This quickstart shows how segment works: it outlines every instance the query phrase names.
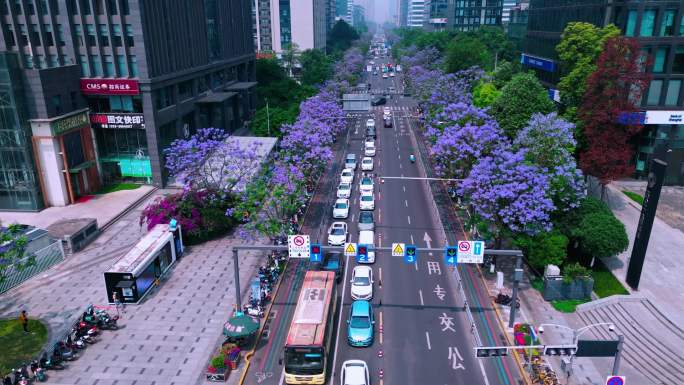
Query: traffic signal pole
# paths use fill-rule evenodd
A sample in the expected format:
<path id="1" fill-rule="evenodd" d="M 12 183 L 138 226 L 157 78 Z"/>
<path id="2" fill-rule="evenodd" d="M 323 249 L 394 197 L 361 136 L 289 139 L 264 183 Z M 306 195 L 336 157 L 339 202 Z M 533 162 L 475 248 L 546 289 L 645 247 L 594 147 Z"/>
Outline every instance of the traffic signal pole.
<path id="1" fill-rule="evenodd" d="M 505 257 L 516 257 L 516 268 L 513 279 L 513 290 L 511 308 L 509 322 L 509 327 L 513 327 L 515 320 L 516 308 L 516 304 L 519 282 L 522 278 L 522 251 L 518 250 L 507 250 L 485 249 L 483 255 Z M 236 302 L 238 311 L 241 311 L 241 295 L 239 275 L 239 260 L 238 256 L 239 250 L 274 251 L 288 251 L 288 245 L 234 245 L 232 248 L 235 279 Z M 443 253 L 446 248 L 425 248 L 417 247 L 417 256 L 424 252 Z M 322 251 L 335 251 L 344 252 L 345 246 L 320 246 Z M 371 251 L 392 251 L 392 247 L 374 247 Z M 467 307 L 467 300 L 464 296 L 464 298 Z"/>

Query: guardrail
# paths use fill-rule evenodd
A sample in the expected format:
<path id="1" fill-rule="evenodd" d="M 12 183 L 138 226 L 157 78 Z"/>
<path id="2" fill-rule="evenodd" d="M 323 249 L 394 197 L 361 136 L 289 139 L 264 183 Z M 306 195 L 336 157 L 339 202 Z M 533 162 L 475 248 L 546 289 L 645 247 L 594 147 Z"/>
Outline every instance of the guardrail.
<path id="1" fill-rule="evenodd" d="M 5 292 L 20 284 L 34 276 L 46 270 L 57 263 L 64 260 L 64 249 L 60 240 L 57 240 L 48 246 L 35 252 L 30 255 L 25 257 L 23 262 L 31 258 L 35 258 L 34 263 L 24 268 L 20 269 L 16 268 L 14 264 L 5 271 L 6 279 L 0 282 L 0 294 Z"/>

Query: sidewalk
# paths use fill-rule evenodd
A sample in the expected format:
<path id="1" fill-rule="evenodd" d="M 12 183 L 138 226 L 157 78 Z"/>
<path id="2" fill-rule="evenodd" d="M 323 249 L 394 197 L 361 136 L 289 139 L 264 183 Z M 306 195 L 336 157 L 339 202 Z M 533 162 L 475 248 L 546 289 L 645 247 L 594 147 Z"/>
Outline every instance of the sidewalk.
<path id="1" fill-rule="evenodd" d="M 136 189 L 132 190 L 125 190 L 99 195 L 95 195 L 94 198 L 82 203 L 77 203 L 62 207 L 50 207 L 38 212 L 26 212 L 0 211 L 0 221 L 4 224 L 17 223 L 31 225 L 36 227 L 45 229 L 54 222 L 65 219 L 93 218 L 97 219 L 98 226 L 101 227 L 113 220 L 137 201 L 153 190 L 154 186 L 144 185 Z"/>

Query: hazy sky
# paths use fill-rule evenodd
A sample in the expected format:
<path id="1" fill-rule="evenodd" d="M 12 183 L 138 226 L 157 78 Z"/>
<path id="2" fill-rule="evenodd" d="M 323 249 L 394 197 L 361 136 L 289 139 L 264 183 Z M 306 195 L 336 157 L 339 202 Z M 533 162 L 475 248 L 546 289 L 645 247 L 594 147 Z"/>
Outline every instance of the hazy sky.
<path id="1" fill-rule="evenodd" d="M 392 16 L 394 15 L 396 7 L 396 0 L 354 0 L 355 3 L 362 5 L 368 10 L 370 10 L 370 12 L 367 11 L 367 17 L 371 20 L 379 24 L 381 24 L 387 21 L 392 21 Z"/>

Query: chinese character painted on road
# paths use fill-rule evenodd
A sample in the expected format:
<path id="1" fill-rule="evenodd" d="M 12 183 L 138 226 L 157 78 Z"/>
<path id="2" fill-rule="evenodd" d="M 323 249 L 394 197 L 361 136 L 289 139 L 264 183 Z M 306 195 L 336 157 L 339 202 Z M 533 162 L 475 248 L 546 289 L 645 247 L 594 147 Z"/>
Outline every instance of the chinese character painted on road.
<path id="1" fill-rule="evenodd" d="M 461 369 L 465 370 L 465 368 L 462 362 L 463 362 L 463 358 L 456 347 L 449 347 L 448 359 L 451 361 L 452 365 L 452 369 L 457 370 L 457 369 Z"/>
<path id="2" fill-rule="evenodd" d="M 442 331 L 450 330 L 454 332 L 456 332 L 456 330 L 452 327 L 454 326 L 453 317 L 448 317 L 444 311 L 443 314 L 439 317 L 442 328 Z"/>
<path id="3" fill-rule="evenodd" d="M 443 301 L 445 296 L 446 290 L 437 285 L 433 291 L 437 296 L 439 299 Z"/>
<path id="4" fill-rule="evenodd" d="M 441 269 L 439 263 L 440 262 L 432 261 L 428 261 L 427 263 L 428 267 L 428 271 L 429 275 L 432 275 L 434 273 L 438 275 L 441 275 Z"/>

